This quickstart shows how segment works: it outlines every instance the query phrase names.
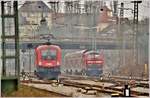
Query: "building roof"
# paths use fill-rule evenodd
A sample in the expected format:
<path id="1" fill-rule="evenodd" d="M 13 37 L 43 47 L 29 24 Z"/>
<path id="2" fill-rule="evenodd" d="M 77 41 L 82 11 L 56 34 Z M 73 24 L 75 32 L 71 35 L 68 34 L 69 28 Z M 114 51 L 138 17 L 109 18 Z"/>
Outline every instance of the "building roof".
<path id="1" fill-rule="evenodd" d="M 34 13 L 41 12 L 51 12 L 52 10 L 42 1 L 26 1 L 19 9 L 19 11 L 24 12 L 30 12 L 28 13 L 32 12 L 36 12 Z"/>
<path id="2" fill-rule="evenodd" d="M 112 11 L 106 6 L 104 6 L 103 5 L 102 10 L 100 14 L 99 21 L 101 23 L 107 23 L 112 22 L 109 20 L 113 17 L 111 16 L 107 13 Z"/>

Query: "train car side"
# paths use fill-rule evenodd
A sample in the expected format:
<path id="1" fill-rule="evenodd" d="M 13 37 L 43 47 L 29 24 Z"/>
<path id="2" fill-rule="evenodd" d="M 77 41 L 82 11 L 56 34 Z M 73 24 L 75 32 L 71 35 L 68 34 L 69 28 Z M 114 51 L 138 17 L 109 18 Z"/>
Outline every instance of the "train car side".
<path id="1" fill-rule="evenodd" d="M 103 72 L 103 66 L 104 60 L 102 54 L 91 51 L 83 50 L 81 51 L 76 52 L 72 53 L 68 53 L 70 54 L 65 55 L 65 61 L 66 73 L 73 74 L 83 75 L 92 76 L 101 76 Z"/>
<path id="2" fill-rule="evenodd" d="M 69 53 L 65 55 L 65 62 L 64 60 L 65 64 L 66 71 L 65 69 L 66 73 L 73 74 L 82 74 L 82 70 L 85 69 L 85 66 L 83 66 L 84 62 L 83 59 L 83 55 L 82 55 L 84 51 L 85 53 L 85 50 L 81 50 L 83 51 L 73 52 L 75 53 Z"/>

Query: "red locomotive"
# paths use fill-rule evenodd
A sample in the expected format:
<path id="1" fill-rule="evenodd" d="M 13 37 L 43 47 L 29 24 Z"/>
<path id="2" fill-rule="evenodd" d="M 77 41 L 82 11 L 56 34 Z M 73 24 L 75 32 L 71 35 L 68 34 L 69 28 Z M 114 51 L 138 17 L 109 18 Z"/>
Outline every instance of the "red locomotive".
<path id="1" fill-rule="evenodd" d="M 69 71 L 70 75 L 72 73 L 85 75 L 90 76 L 101 76 L 103 72 L 103 68 L 104 60 L 103 52 L 91 51 L 86 50 L 82 50 L 82 51 L 75 52 L 73 53 L 69 53 L 65 55 L 65 65 L 64 63 L 66 70 L 67 74 Z"/>
<path id="2" fill-rule="evenodd" d="M 60 74 L 61 56 L 61 48 L 58 46 L 56 45 L 46 44 L 44 45 L 39 45 L 39 46 L 35 48 L 35 57 L 36 55 L 35 63 L 37 70 L 37 72 L 36 73 L 39 78 L 54 79 L 58 79 L 58 75 Z"/>

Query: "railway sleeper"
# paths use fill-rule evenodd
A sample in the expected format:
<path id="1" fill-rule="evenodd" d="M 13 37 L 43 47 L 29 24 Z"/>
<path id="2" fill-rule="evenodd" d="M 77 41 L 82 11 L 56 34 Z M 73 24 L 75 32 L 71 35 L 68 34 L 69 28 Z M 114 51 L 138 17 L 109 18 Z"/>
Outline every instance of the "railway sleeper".
<path id="1" fill-rule="evenodd" d="M 64 85 L 60 83 L 62 82 L 59 80 L 53 80 L 51 84 L 51 86 L 56 87 L 62 85 Z"/>
<path id="2" fill-rule="evenodd" d="M 131 95 L 138 96 L 149 96 L 149 93 L 139 92 L 135 91 L 131 91 Z"/>
<path id="3" fill-rule="evenodd" d="M 81 92 L 82 94 L 91 95 L 96 95 L 97 93 L 97 91 L 93 89 L 91 88 L 93 87 L 83 87 L 85 88 L 81 88 L 77 89 L 77 92 Z"/>

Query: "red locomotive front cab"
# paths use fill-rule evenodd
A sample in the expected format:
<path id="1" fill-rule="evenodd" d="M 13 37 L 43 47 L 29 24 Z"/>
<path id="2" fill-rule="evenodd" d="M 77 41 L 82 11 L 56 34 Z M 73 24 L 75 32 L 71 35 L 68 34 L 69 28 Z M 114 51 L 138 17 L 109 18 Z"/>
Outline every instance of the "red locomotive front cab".
<path id="1" fill-rule="evenodd" d="M 103 71 L 104 58 L 102 54 L 95 51 L 90 51 L 85 53 L 84 53 L 83 57 L 84 65 L 86 69 L 86 74 L 90 76 L 98 76 L 102 75 Z"/>
<path id="2" fill-rule="evenodd" d="M 41 45 L 36 48 L 35 49 L 35 53 L 36 57 L 35 60 L 37 72 L 36 71 L 37 76 L 41 79 L 45 78 L 48 79 L 56 79 L 57 81 L 59 74 L 60 76 L 61 71 L 60 73 L 61 57 L 61 50 L 59 46 L 55 45 Z"/>
<path id="3" fill-rule="evenodd" d="M 83 59 L 84 57 L 84 65 L 86 65 L 86 66 L 95 64 L 99 66 L 102 66 L 104 62 L 104 58 L 102 53 L 92 52 L 87 52 L 86 54 L 85 52 Z"/>
<path id="4" fill-rule="evenodd" d="M 38 46 L 35 50 L 36 58 L 35 62 L 36 60 L 35 64 L 36 62 L 36 66 L 45 67 L 50 67 L 48 68 L 59 66 L 61 65 L 61 50 L 59 46 L 53 45 L 40 45 L 42 46 Z"/>

